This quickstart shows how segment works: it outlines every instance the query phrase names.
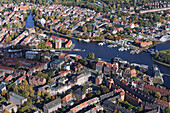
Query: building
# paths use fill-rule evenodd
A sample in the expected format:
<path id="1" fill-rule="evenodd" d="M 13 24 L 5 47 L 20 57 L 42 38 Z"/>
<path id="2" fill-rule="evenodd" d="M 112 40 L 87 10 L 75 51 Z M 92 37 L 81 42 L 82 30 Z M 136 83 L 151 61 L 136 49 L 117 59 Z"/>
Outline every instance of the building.
<path id="1" fill-rule="evenodd" d="M 84 108 L 86 108 L 86 107 L 94 104 L 98 102 L 99 102 L 99 98 L 97 97 L 95 97 L 82 103 L 70 109 L 71 110 L 67 113 L 76 113 Z"/>
<path id="2" fill-rule="evenodd" d="M 59 56 L 59 60 L 61 60 L 67 62 L 68 62 L 69 58 L 70 60 L 70 55 L 65 53 L 64 53 Z"/>
<path id="3" fill-rule="evenodd" d="M 46 42 L 46 46 L 52 48 L 52 42 Z"/>
<path id="4" fill-rule="evenodd" d="M 98 86 L 99 85 L 103 82 L 103 75 L 98 75 L 100 76 L 97 76 L 95 80 L 95 84 Z"/>
<path id="5" fill-rule="evenodd" d="M 65 44 L 65 48 L 70 48 L 72 44 L 72 40 L 70 40 Z"/>
<path id="6" fill-rule="evenodd" d="M 74 63 L 73 66 L 73 71 L 77 72 L 82 70 L 83 68 L 83 66 L 79 63 Z"/>
<path id="7" fill-rule="evenodd" d="M 59 98 L 56 99 L 46 104 L 45 103 L 43 107 L 44 113 L 52 113 L 54 111 L 58 110 L 58 108 L 61 108 L 61 99 Z"/>
<path id="8" fill-rule="evenodd" d="M 12 75 L 8 75 L 5 79 L 5 81 L 9 81 L 12 80 L 13 76 L 12 78 Z"/>
<path id="9" fill-rule="evenodd" d="M 73 95 L 74 94 L 70 93 L 68 94 L 64 97 L 62 99 L 62 103 L 66 105 L 72 105 L 73 100 L 72 102 L 73 99 L 74 101 Z"/>
<path id="10" fill-rule="evenodd" d="M 60 49 L 62 47 L 62 43 L 61 39 L 55 39 L 55 49 Z"/>
<path id="11" fill-rule="evenodd" d="M 7 103 L 6 105 L 2 104 L 1 106 L 0 104 L 0 113 L 3 113 L 6 109 L 9 113 L 12 113 L 12 109 L 13 109 L 15 113 L 17 112 L 17 106 L 15 104 L 11 103 L 12 104 Z M 2 111 L 3 112 L 1 112 L 1 111 Z"/>
<path id="12" fill-rule="evenodd" d="M 53 69 L 61 69 L 61 66 L 65 63 L 63 62 L 65 61 L 56 59 L 54 60 L 50 63 L 50 68 Z"/>
<path id="13" fill-rule="evenodd" d="M 8 50 L 8 57 L 13 58 L 18 58 L 22 56 L 22 51 L 20 50 Z"/>
<path id="14" fill-rule="evenodd" d="M 96 70 L 100 72 L 102 72 L 106 74 L 115 74 L 118 70 L 118 63 L 114 62 L 113 64 L 107 62 L 99 61 L 98 61 L 96 65 Z"/>
<path id="15" fill-rule="evenodd" d="M 0 93 L 5 90 L 6 90 L 6 85 L 2 83 L 0 85 Z"/>
<path id="16" fill-rule="evenodd" d="M 29 82 L 30 84 L 39 85 L 44 85 L 46 83 L 46 79 L 42 77 L 32 76 L 30 77 L 29 78 Z"/>
<path id="17" fill-rule="evenodd" d="M 96 113 L 100 111 L 100 110 L 103 111 L 103 107 L 100 105 L 94 105 L 96 106 L 85 112 L 86 113 Z"/>
<path id="18" fill-rule="evenodd" d="M 136 75 L 136 70 L 134 69 L 133 68 L 130 72 L 130 73 L 132 77 L 136 77 L 137 73 Z"/>
<path id="19" fill-rule="evenodd" d="M 80 100 L 78 101 L 85 99 L 86 95 L 87 94 L 80 89 L 82 88 L 77 89 L 77 90 L 73 92 L 73 96 L 74 98 Z"/>
<path id="20" fill-rule="evenodd" d="M 26 54 L 26 59 L 32 59 L 30 60 L 35 59 L 36 59 L 36 57 L 38 54 L 38 52 L 34 51 L 27 51 Z"/>
<path id="21" fill-rule="evenodd" d="M 91 75 L 91 73 L 83 73 L 81 74 L 77 76 L 76 76 L 75 80 L 77 85 L 81 85 L 88 81 L 88 80 Z"/>
<path id="22" fill-rule="evenodd" d="M 144 84 L 142 88 L 144 91 L 149 92 L 161 92 L 159 93 L 163 96 L 167 96 L 170 95 L 170 91 L 164 88 L 153 86 L 155 85 Z"/>
<path id="23" fill-rule="evenodd" d="M 26 103 L 27 99 L 27 98 L 24 97 L 17 94 L 13 92 L 9 92 L 9 100 L 11 103 L 15 103 L 17 105 L 23 105 L 25 101 Z"/>
<path id="24" fill-rule="evenodd" d="M 131 104 L 138 107 L 140 104 L 141 102 L 142 104 L 142 100 L 141 99 L 136 97 L 127 91 L 126 90 L 125 97 L 126 102 L 127 101 Z"/>
<path id="25" fill-rule="evenodd" d="M 53 35 L 53 36 L 50 37 L 55 40 L 55 39 L 59 39 L 63 42 L 61 43 L 64 43 L 68 41 L 68 39 L 59 37 L 57 37 Z"/>
<path id="26" fill-rule="evenodd" d="M 146 47 L 152 45 L 154 43 L 151 41 L 147 41 L 149 42 L 145 41 L 144 42 L 137 40 L 135 40 L 135 44 L 141 47 Z"/>
<path id="27" fill-rule="evenodd" d="M 0 64 L 0 71 L 8 74 L 14 73 L 16 71 L 15 68 L 2 66 Z"/>

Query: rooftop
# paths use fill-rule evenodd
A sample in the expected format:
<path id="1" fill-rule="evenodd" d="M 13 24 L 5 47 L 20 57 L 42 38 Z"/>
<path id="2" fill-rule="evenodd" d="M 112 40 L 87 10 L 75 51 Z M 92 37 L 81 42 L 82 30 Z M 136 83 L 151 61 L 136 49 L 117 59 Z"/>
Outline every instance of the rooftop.
<path id="1" fill-rule="evenodd" d="M 26 98 L 17 94 L 13 92 L 9 92 L 9 95 L 14 97 L 20 100 L 25 100 Z"/>
<path id="2" fill-rule="evenodd" d="M 59 104 L 61 104 L 61 100 L 62 99 L 58 98 L 54 100 L 46 104 L 45 104 L 48 109 L 52 108 L 58 105 Z"/>

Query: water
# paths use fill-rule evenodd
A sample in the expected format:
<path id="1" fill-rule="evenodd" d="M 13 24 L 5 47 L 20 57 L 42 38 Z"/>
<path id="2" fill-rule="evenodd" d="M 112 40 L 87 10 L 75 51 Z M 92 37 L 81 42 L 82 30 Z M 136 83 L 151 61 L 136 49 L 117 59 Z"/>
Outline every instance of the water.
<path id="1" fill-rule="evenodd" d="M 33 18 L 35 18 L 31 15 L 33 14 L 32 13 L 28 14 L 27 19 L 25 22 L 26 22 L 26 26 L 27 28 L 32 27 L 34 27 L 34 22 Z"/>
<path id="2" fill-rule="evenodd" d="M 88 43 L 81 41 L 79 41 L 75 39 L 71 39 L 75 45 L 75 48 L 82 49 L 82 50 L 85 49 L 85 52 L 72 52 L 70 53 L 77 54 L 78 54 L 84 57 L 85 57 L 90 53 L 95 53 L 95 56 L 109 61 L 114 57 L 119 57 L 123 59 L 129 61 L 127 62 L 135 63 L 144 64 L 149 66 L 149 69 L 148 74 L 151 75 L 151 70 L 152 66 L 154 63 L 151 58 L 150 54 L 148 53 L 143 52 L 143 53 L 131 55 L 130 52 L 130 50 L 126 51 L 120 52 L 118 50 L 119 47 L 113 48 L 108 48 L 107 46 L 108 44 L 102 46 L 98 46 L 98 43 L 96 42 L 92 42 Z M 159 44 L 154 48 L 157 50 L 163 50 L 170 49 L 170 41 L 165 43 Z M 33 17 L 30 12 L 30 16 L 29 14 L 26 21 L 26 27 L 33 27 L 34 25 Z M 167 67 L 156 63 L 158 66 L 162 74 L 163 73 L 170 74 L 170 68 Z M 170 81 L 169 83 L 170 77 L 164 77 L 165 85 L 170 87 Z"/>

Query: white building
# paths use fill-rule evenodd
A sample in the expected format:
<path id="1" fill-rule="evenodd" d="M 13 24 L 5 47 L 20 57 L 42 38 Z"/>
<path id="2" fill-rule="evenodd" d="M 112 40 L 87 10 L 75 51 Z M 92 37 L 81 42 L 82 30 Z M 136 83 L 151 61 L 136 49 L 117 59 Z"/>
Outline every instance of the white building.
<path id="1" fill-rule="evenodd" d="M 39 53 L 35 51 L 27 51 L 26 54 L 26 59 L 32 59 L 36 58 L 37 54 Z"/>
<path id="2" fill-rule="evenodd" d="M 61 39 L 55 39 L 55 47 L 56 49 L 60 49 L 62 47 L 62 43 Z"/>

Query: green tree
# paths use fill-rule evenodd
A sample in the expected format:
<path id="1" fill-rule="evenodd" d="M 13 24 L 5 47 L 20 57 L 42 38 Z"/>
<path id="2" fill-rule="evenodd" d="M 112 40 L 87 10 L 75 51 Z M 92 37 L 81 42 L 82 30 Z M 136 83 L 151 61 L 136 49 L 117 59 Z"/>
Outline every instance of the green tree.
<path id="1" fill-rule="evenodd" d="M 41 96 L 41 91 L 38 91 L 37 94 L 37 96 Z"/>
<path id="2" fill-rule="evenodd" d="M 20 65 L 19 64 L 15 64 L 15 69 L 19 69 Z"/>
<path id="3" fill-rule="evenodd" d="M 164 97 L 161 99 L 167 102 L 167 97 Z"/>
<path id="4" fill-rule="evenodd" d="M 161 96 L 160 92 L 156 92 L 155 94 L 155 98 L 156 97 L 160 99 L 161 97 Z"/>
<path id="5" fill-rule="evenodd" d="M 94 60 L 95 58 L 95 54 L 93 53 L 89 53 L 87 56 L 88 59 L 90 59 Z"/>
<path id="6" fill-rule="evenodd" d="M 3 95 L 1 96 L 5 96 L 7 92 L 6 90 L 3 90 L 1 94 Z"/>
<path id="7" fill-rule="evenodd" d="M 96 94 L 97 95 L 101 95 L 101 91 L 99 89 Z"/>
<path id="8" fill-rule="evenodd" d="M 83 32 L 87 32 L 87 27 L 85 26 L 83 26 L 82 29 Z"/>
<path id="9" fill-rule="evenodd" d="M 18 85 L 17 87 L 14 83 L 13 89 L 13 93 L 14 92 L 18 94 Z"/>
<path id="10" fill-rule="evenodd" d="M 164 113 L 170 113 L 170 107 L 166 108 L 163 112 Z"/>
<path id="11" fill-rule="evenodd" d="M 101 85 L 101 92 L 104 94 L 109 92 L 110 90 L 105 86 Z"/>
<path id="12" fill-rule="evenodd" d="M 84 85 L 82 89 L 83 92 L 86 93 L 86 85 Z"/>
<path id="13" fill-rule="evenodd" d="M 6 38 L 6 42 L 10 42 L 12 40 L 11 36 L 10 36 Z"/>

